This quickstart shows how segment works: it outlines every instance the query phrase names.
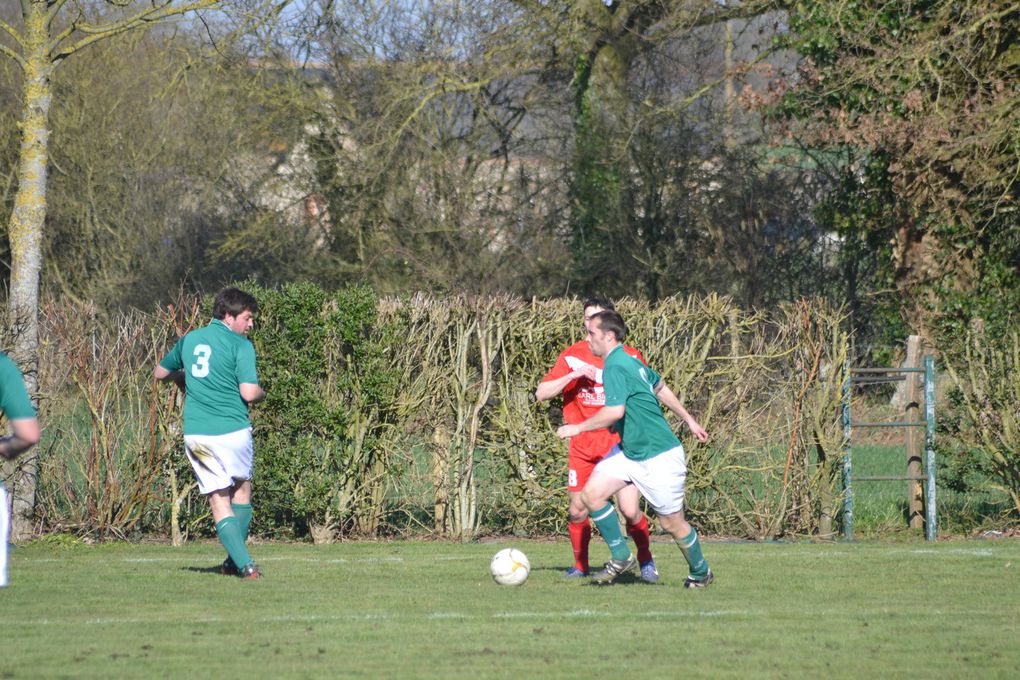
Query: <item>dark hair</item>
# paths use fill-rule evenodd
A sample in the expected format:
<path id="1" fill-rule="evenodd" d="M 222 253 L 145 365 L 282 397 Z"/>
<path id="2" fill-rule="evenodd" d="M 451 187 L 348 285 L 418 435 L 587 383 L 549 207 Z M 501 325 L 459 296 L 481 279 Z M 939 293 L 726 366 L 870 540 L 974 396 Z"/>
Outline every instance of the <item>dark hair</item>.
<path id="1" fill-rule="evenodd" d="M 614 310 L 604 310 L 592 316 L 592 320 L 597 320 L 599 324 L 599 328 L 604 332 L 612 332 L 618 342 L 622 343 L 625 339 L 627 334 L 627 327 L 621 315 Z"/>
<path id="2" fill-rule="evenodd" d="M 236 317 L 246 311 L 254 313 L 258 310 L 258 304 L 255 296 L 236 288 L 231 287 L 221 290 L 215 297 L 213 308 L 213 318 L 222 320 L 228 315 Z"/>
<path id="3" fill-rule="evenodd" d="M 604 310 L 615 310 L 615 307 L 612 301 L 605 297 L 601 296 L 593 296 L 583 303 L 582 311 L 592 307 L 598 307 Z"/>

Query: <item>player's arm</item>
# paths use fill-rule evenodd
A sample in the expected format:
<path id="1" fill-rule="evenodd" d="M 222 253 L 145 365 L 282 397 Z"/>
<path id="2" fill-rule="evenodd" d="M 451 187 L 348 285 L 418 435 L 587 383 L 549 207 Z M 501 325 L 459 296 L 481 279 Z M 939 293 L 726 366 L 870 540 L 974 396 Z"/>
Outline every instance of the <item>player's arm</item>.
<path id="1" fill-rule="evenodd" d="M 666 384 L 664 380 L 660 380 L 654 389 L 655 394 L 659 401 L 686 423 L 694 435 L 699 441 L 705 443 L 708 439 L 708 433 L 684 407 L 679 399 Z"/>
<path id="2" fill-rule="evenodd" d="M 265 390 L 260 385 L 253 383 L 240 383 L 239 388 L 240 394 L 242 398 L 246 403 L 251 404 L 257 403 L 261 401 L 265 398 L 266 394 Z"/>
<path id="3" fill-rule="evenodd" d="M 182 391 L 185 390 L 185 375 L 183 370 L 179 370 L 171 371 L 158 364 L 154 371 L 155 378 L 159 381 L 170 381 L 177 385 Z"/>
<path id="4" fill-rule="evenodd" d="M 557 436 L 562 439 L 566 439 L 582 433 L 607 428 L 624 417 L 626 406 L 622 405 L 605 406 L 592 416 L 578 424 L 565 424 L 557 429 Z"/>
<path id="5" fill-rule="evenodd" d="M 0 457 L 8 460 L 12 460 L 38 443 L 41 434 L 38 418 L 23 418 L 9 421 L 13 433 L 0 439 Z"/>
<path id="6" fill-rule="evenodd" d="M 572 382 L 580 378 L 586 378 L 595 380 L 596 367 L 586 364 L 583 367 L 576 369 L 561 377 L 540 383 L 535 392 L 535 397 L 536 401 L 542 401 L 554 398 L 563 392 L 564 389 Z"/>

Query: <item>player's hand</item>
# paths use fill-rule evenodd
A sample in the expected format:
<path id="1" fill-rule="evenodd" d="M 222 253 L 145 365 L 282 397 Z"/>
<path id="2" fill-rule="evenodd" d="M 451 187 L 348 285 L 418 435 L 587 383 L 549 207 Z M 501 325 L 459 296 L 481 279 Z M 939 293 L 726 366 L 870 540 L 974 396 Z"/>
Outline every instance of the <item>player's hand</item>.
<path id="1" fill-rule="evenodd" d="M 573 370 L 573 374 L 574 378 L 587 378 L 594 382 L 597 368 L 591 364 L 582 364 Z"/>
<path id="2" fill-rule="evenodd" d="M 575 424 L 567 424 L 559 427 L 556 432 L 557 436 L 561 439 L 568 439 L 579 434 L 579 427 Z"/>
<path id="3" fill-rule="evenodd" d="M 15 460 L 20 452 L 15 450 L 10 444 L 11 436 L 0 438 L 0 458 L 7 461 Z"/>
<path id="4" fill-rule="evenodd" d="M 708 441 L 709 437 L 707 432 L 700 424 L 695 421 L 689 423 L 690 430 L 698 440 L 699 442 L 704 443 Z"/>

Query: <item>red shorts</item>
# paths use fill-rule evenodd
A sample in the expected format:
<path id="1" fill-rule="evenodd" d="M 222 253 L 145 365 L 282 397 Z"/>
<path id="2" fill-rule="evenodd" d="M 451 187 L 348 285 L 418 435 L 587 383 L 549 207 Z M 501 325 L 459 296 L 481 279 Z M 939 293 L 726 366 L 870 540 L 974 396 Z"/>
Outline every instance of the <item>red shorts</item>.
<path id="1" fill-rule="evenodd" d="M 584 487 L 596 465 L 610 452 L 611 448 L 601 454 L 596 456 L 577 454 L 571 451 L 568 456 L 568 492 L 580 492 Z"/>

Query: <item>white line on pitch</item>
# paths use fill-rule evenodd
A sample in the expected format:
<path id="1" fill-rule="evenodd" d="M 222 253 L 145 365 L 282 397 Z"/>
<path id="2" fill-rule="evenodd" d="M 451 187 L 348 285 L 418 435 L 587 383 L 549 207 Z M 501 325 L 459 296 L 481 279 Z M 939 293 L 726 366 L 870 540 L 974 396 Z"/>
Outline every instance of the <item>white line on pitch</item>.
<path id="1" fill-rule="evenodd" d="M 976 557 L 992 557 L 997 556 L 993 550 L 986 548 L 971 549 L 957 548 L 951 549 L 942 549 L 938 550 L 932 549 L 918 549 L 899 551 L 897 552 L 918 555 L 946 555 Z"/>
<path id="2" fill-rule="evenodd" d="M 693 612 L 673 611 L 631 612 L 617 613 L 587 610 L 576 610 L 563 612 L 548 611 L 516 612 L 500 612 L 492 614 L 474 614 L 448 611 L 425 613 L 418 615 L 380 613 L 340 614 L 278 615 L 252 618 L 251 621 L 264 623 L 356 621 L 414 619 L 427 620 L 476 620 L 499 619 L 545 619 L 612 618 L 638 616 L 642 618 L 679 618 L 733 616 L 746 616 L 754 612 L 729 610 Z M 106 626 L 119 625 L 165 625 L 203 623 L 207 624 L 228 623 L 233 620 L 226 617 L 207 616 L 198 618 L 178 619 L 126 617 L 122 618 L 106 617 L 81 620 L 65 619 L 60 620 L 44 619 L 14 621 L 10 620 L 3 621 L 4 625 L 34 626 L 67 626 L 90 625 Z"/>
<path id="3" fill-rule="evenodd" d="M 302 562 L 323 564 L 374 563 L 392 563 L 396 564 L 409 562 L 408 558 L 398 557 L 332 558 L 326 559 L 311 557 L 273 556 L 258 556 L 256 551 L 256 560 L 259 564 L 271 562 Z M 191 555 L 187 556 L 122 558 L 122 562 L 130 563 L 193 562 L 206 559 L 214 559 L 204 555 Z M 455 561 L 464 561 L 464 556 L 438 556 L 428 558 L 428 562 Z M 64 560 L 41 558 L 32 562 L 63 562 Z M 479 557 L 477 561 L 484 561 L 488 559 Z"/>

